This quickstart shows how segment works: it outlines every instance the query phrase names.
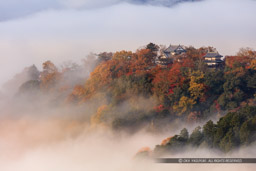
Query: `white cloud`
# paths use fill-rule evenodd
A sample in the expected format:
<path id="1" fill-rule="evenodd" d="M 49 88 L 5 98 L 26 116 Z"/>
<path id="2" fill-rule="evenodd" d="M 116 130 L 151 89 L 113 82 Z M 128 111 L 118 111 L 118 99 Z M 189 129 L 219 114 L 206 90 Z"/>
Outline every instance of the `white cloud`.
<path id="1" fill-rule="evenodd" d="M 86 9 L 104 7 L 113 5 L 119 3 L 124 3 L 124 2 L 136 4 L 144 4 L 157 5 L 168 6 L 168 7 L 181 2 L 192 1 L 194 0 L 13 0 L 3 1 L 4 0 L 0 1 L 0 21 L 3 21 L 11 19 L 20 18 L 26 16 L 46 10 L 53 9 Z M 195 1 L 199 1 L 201 0 L 197 0 Z"/>
<path id="2" fill-rule="evenodd" d="M 101 0 L 59 0 L 59 3 L 69 8 L 90 8 L 106 6 L 118 3 L 122 1 L 123 0 L 103 0 L 105 1 Z"/>
<path id="3" fill-rule="evenodd" d="M 35 64 L 39 67 L 43 61 L 50 60 L 56 63 L 67 60 L 73 60 L 77 61 L 91 52 L 126 50 L 133 50 L 150 42 L 167 45 L 170 43 L 176 44 L 193 45 L 197 47 L 210 45 L 216 47 L 222 55 L 235 54 L 241 47 L 248 46 L 256 49 L 256 37 L 255 33 L 256 27 L 255 20 L 256 12 L 255 10 L 256 2 L 249 0 L 210 0 L 197 3 L 187 3 L 172 8 L 168 8 L 152 6 L 141 6 L 124 3 L 101 8 L 86 10 L 75 10 L 71 9 L 61 10 L 51 10 L 43 11 L 35 15 L 27 17 L 23 19 L 0 22 L 0 55 L 1 63 L 0 84 L 8 80 L 11 76 L 20 71 L 26 66 Z"/>

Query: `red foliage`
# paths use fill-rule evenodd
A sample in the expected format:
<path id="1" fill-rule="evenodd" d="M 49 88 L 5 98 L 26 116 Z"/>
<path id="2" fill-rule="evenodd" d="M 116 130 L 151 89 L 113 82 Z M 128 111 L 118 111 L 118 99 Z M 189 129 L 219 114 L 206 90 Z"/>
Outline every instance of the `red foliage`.
<path id="1" fill-rule="evenodd" d="M 159 69 L 155 71 L 153 82 L 154 87 L 153 89 L 154 93 L 158 95 L 159 97 L 159 95 L 163 95 L 167 93 L 168 93 L 169 85 L 170 84 L 167 78 L 168 78 L 168 74 L 169 72 L 170 71 L 166 70 Z"/>
<path id="2" fill-rule="evenodd" d="M 181 68 L 193 68 L 194 66 L 194 62 L 190 59 L 185 59 L 181 62 L 175 62 L 172 66 L 170 70 L 168 75 L 168 79 L 170 83 L 170 86 L 174 88 L 174 87 L 178 86 L 182 86 L 184 82 L 185 78 L 182 74 L 182 72 Z"/>
<path id="3" fill-rule="evenodd" d="M 151 53 L 152 52 L 148 49 L 143 49 L 139 50 L 135 53 L 133 55 L 131 61 L 131 65 L 129 69 L 131 73 L 132 72 L 138 75 L 138 74 L 142 74 L 148 71 L 153 64 Z"/>
<path id="4" fill-rule="evenodd" d="M 183 62 L 174 62 L 171 66 L 170 68 L 165 69 L 161 69 L 159 68 L 155 69 L 153 84 L 154 84 L 154 88 L 153 90 L 158 96 L 163 95 L 169 95 L 173 93 L 173 89 L 178 86 L 182 86 L 183 85 L 185 80 L 186 80 L 186 76 L 182 72 L 182 68 L 193 68 L 194 66 L 194 62 L 190 59 L 185 59 L 181 61 Z"/>
<path id="5" fill-rule="evenodd" d="M 173 92 L 173 88 L 170 88 L 169 91 L 168 95 L 175 93 Z"/>
<path id="6" fill-rule="evenodd" d="M 221 108 L 220 105 L 216 99 L 214 102 L 215 103 L 215 107 L 218 112 L 220 112 Z"/>
<path id="7" fill-rule="evenodd" d="M 164 105 L 160 104 L 160 105 L 155 107 L 154 109 L 158 112 L 160 112 L 164 110 L 165 109 Z"/>

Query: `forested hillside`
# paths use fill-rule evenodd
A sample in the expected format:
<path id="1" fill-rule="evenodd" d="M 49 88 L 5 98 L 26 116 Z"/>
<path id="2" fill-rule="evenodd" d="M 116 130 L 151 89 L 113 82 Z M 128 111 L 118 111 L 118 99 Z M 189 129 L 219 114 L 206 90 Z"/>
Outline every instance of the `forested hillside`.
<path id="1" fill-rule="evenodd" d="M 185 127 L 180 133 L 181 134 L 165 139 L 161 145 L 157 145 L 154 151 L 156 153 L 162 153 L 175 152 L 186 149 L 185 147 L 199 147 L 220 149 L 222 151 L 227 152 L 231 150 L 235 149 L 243 145 L 248 145 L 256 140 L 256 135 L 255 133 L 256 129 L 255 124 L 256 126 L 256 107 L 251 107 L 247 106 L 242 108 L 238 111 L 229 113 L 223 117 L 215 124 L 210 120 L 205 124 L 202 128 L 199 126 L 194 129 L 190 135 Z"/>
<path id="2" fill-rule="evenodd" d="M 236 56 L 227 56 L 224 58 L 225 64 L 222 68 L 213 69 L 208 67 L 204 61 L 204 55 L 213 47 L 202 47 L 198 49 L 191 47 L 186 47 L 186 57 L 181 60 L 174 61 L 166 67 L 160 67 L 154 63 L 160 47 L 151 43 L 143 48 L 139 49 L 135 52 L 127 51 L 122 51 L 114 53 L 109 53 L 105 52 L 97 55 L 92 62 L 86 61 L 84 65 L 67 65 L 60 68 L 56 67 L 52 62 L 48 61 L 43 64 L 43 70 L 37 80 L 31 80 L 23 84 L 20 88 L 20 95 L 33 87 L 39 92 L 44 92 L 44 94 L 56 94 L 54 100 L 59 102 L 59 104 L 74 105 L 82 105 L 92 101 L 96 102 L 98 105 L 91 117 L 90 123 L 95 124 L 101 124 L 118 130 L 123 129 L 134 131 L 146 126 L 149 130 L 160 130 L 174 120 L 179 120 L 186 123 L 206 120 L 213 116 L 223 116 L 229 111 L 234 112 L 238 111 L 241 107 L 250 106 L 254 106 L 255 102 L 256 78 L 256 52 L 249 48 L 241 49 Z M 92 72 L 90 74 L 83 69 L 90 66 Z M 36 96 L 37 92 L 32 95 Z"/>

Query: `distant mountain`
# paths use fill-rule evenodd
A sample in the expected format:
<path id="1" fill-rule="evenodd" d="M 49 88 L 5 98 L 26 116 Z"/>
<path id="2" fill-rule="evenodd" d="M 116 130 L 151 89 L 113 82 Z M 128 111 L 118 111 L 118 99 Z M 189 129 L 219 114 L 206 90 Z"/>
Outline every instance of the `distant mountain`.
<path id="1" fill-rule="evenodd" d="M 171 7 L 180 3 L 187 2 L 194 2 L 203 1 L 201 0 L 129 0 L 129 2 L 139 4 L 144 4 L 157 5 L 162 6 Z"/>
<path id="2" fill-rule="evenodd" d="M 82 1 L 76 4 L 76 0 L 65 0 L 70 3 L 65 3 L 65 1 L 53 0 L 43 0 L 45 1 L 37 0 L 26 0 L 25 2 L 17 0 L 10 0 L 8 1 L 0 1 L 0 22 L 6 20 L 18 18 L 34 14 L 38 12 L 50 9 L 54 9 L 56 10 L 69 8 L 78 9 L 87 9 L 108 6 L 125 2 L 133 4 L 144 5 L 163 6 L 167 7 L 171 7 L 179 3 L 186 2 L 202 1 L 200 0 L 110 0 L 106 1 L 98 0 L 92 0 Z"/>

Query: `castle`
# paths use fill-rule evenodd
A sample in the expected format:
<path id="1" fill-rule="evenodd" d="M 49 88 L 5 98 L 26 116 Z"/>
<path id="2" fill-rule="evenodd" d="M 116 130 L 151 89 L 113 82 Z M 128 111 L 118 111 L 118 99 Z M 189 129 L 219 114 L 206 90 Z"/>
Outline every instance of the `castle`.
<path id="1" fill-rule="evenodd" d="M 183 59 L 187 57 L 186 51 L 187 53 L 186 47 L 182 45 L 170 45 L 169 47 L 161 51 L 159 51 L 159 55 L 156 57 L 155 64 L 161 67 L 165 68 L 169 65 L 173 63 L 175 61 L 182 62 Z M 221 55 L 215 50 L 214 52 L 210 52 L 210 50 L 205 56 L 204 54 L 203 59 L 206 64 L 209 68 L 219 68 L 223 66 L 224 65 L 224 61 L 222 59 L 223 56 Z"/>

